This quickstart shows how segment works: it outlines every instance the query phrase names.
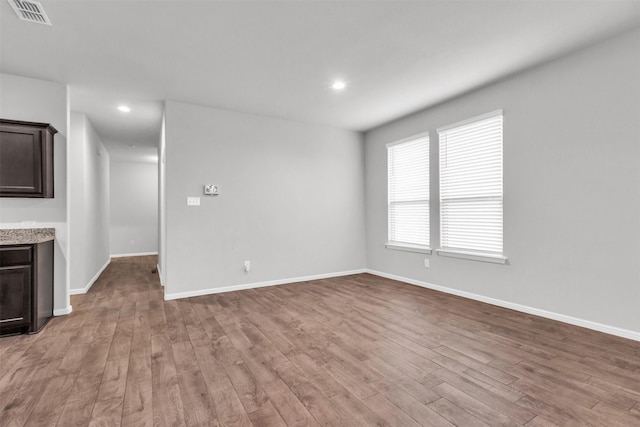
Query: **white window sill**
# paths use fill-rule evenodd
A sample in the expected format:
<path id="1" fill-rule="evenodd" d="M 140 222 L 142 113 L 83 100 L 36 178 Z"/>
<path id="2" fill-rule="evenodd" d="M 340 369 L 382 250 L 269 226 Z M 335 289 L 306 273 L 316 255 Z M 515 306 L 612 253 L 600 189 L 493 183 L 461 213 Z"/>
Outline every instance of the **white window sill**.
<path id="1" fill-rule="evenodd" d="M 462 251 L 447 249 L 437 249 L 436 251 L 439 256 L 451 257 L 455 258 L 486 262 L 493 263 L 501 264 L 505 264 L 507 260 L 507 257 L 500 255 L 493 255 L 489 254 L 472 252 Z"/>
<path id="2" fill-rule="evenodd" d="M 432 254 L 432 249 L 426 246 L 408 244 L 404 243 L 389 242 L 384 245 L 388 249 L 420 253 L 428 254 Z"/>

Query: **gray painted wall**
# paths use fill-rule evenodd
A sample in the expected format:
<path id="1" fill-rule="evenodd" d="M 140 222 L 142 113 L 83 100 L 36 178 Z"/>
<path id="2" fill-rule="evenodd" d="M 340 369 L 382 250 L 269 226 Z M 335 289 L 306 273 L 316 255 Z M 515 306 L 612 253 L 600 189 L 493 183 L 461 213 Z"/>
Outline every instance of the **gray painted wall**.
<path id="1" fill-rule="evenodd" d="M 120 162 L 112 161 L 110 168 L 110 246 L 112 255 L 154 253 L 158 251 L 158 164 L 131 162 Z"/>
<path id="2" fill-rule="evenodd" d="M 85 292 L 97 277 L 96 276 L 109 261 L 109 155 L 86 115 L 78 112 L 71 112 L 70 121 L 71 136 L 70 140 L 69 171 L 70 210 L 69 217 L 70 247 L 70 293 Z"/>
<path id="3" fill-rule="evenodd" d="M 70 306 L 67 283 L 68 232 L 67 227 L 67 147 L 68 125 L 68 94 L 66 85 L 53 82 L 0 73 L 0 118 L 50 123 L 59 131 L 54 140 L 54 199 L 0 198 L 0 227 L 20 227 L 21 221 L 34 221 L 36 227 L 55 227 L 56 233 L 54 256 L 54 310 L 66 311 Z"/>
<path id="4" fill-rule="evenodd" d="M 629 330 L 640 331 L 640 78 L 640 32 L 636 31 L 579 52 L 438 106 L 401 119 L 367 133 L 365 139 L 366 165 L 367 264 L 370 269 Z M 387 236 L 386 143 L 425 131 L 431 131 L 432 186 L 431 190 L 432 246 L 437 249 L 439 242 L 437 143 L 435 128 L 498 109 L 504 109 L 504 181 L 505 197 L 504 224 L 505 252 L 509 259 L 508 266 L 434 256 L 428 269 L 423 266 L 424 255 L 384 249 Z"/>
<path id="5" fill-rule="evenodd" d="M 235 285 L 360 269 L 365 267 L 363 146 L 360 134 L 349 131 L 173 102 L 166 102 L 166 253 L 165 288 L 168 295 Z M 222 193 L 215 197 L 202 196 L 203 184 L 218 184 Z M 201 196 L 201 207 L 187 207 L 186 196 Z M 249 274 L 243 271 L 243 260 L 250 260 L 252 266 Z"/>

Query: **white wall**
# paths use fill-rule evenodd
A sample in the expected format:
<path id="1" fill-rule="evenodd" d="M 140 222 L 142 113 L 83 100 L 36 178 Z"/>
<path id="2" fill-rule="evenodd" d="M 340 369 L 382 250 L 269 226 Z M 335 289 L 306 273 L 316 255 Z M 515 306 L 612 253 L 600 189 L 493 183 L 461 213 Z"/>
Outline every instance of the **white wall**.
<path id="1" fill-rule="evenodd" d="M 587 49 L 451 101 L 391 123 L 365 134 L 368 267 L 375 270 L 504 301 L 631 331 L 640 331 L 640 78 L 640 32 L 636 31 Z M 501 108 L 505 116 L 504 139 L 504 246 L 509 262 L 503 265 L 432 256 L 430 269 L 423 266 L 424 255 L 384 249 L 387 236 L 386 143 L 427 130 L 431 131 L 432 185 L 432 246 L 439 246 L 438 205 L 437 136 L 435 128 Z"/>
<path id="2" fill-rule="evenodd" d="M 0 73 L 0 118 L 50 123 L 59 131 L 54 138 L 54 199 L 0 198 L 0 228 L 22 228 L 20 223 L 24 221 L 35 222 L 35 227 L 54 227 L 56 231 L 54 250 L 54 310 L 58 315 L 71 310 L 67 282 L 68 232 L 67 227 L 67 147 L 68 125 L 68 93 L 67 86 L 59 83 Z"/>
<path id="3" fill-rule="evenodd" d="M 111 211 L 110 229 L 111 255 L 130 255 L 154 253 L 158 253 L 158 164 L 134 162 L 119 162 L 111 161 L 110 207 Z"/>
<path id="4" fill-rule="evenodd" d="M 163 272 L 167 297 L 243 284 L 360 269 L 365 267 L 363 153 L 361 136 L 355 132 L 173 102 L 166 102 L 166 268 Z M 203 184 L 218 184 L 222 193 L 215 197 L 202 196 Z M 186 196 L 201 196 L 201 207 L 187 207 Z M 243 260 L 250 260 L 252 266 L 249 274 L 243 271 Z"/>
<path id="5" fill-rule="evenodd" d="M 72 294 L 86 292 L 109 261 L 109 155 L 86 115 L 78 112 L 71 112 L 70 122 L 71 136 L 70 140 L 69 169 L 70 211 L 69 215 L 70 247 L 70 290 Z"/>
<path id="6" fill-rule="evenodd" d="M 164 275 L 166 271 L 166 170 L 165 166 L 166 162 L 165 153 L 166 144 L 165 131 L 165 114 L 163 110 L 163 115 L 161 127 L 161 132 L 158 149 L 158 224 L 158 265 L 157 265 L 160 282 L 164 287 Z"/>

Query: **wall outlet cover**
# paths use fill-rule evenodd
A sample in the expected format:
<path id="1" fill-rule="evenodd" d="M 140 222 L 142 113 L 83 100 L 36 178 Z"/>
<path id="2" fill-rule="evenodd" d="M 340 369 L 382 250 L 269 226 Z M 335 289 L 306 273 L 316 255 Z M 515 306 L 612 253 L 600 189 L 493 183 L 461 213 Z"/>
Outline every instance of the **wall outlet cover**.
<path id="1" fill-rule="evenodd" d="M 187 205 L 190 206 L 200 206 L 200 197 L 187 197 Z"/>

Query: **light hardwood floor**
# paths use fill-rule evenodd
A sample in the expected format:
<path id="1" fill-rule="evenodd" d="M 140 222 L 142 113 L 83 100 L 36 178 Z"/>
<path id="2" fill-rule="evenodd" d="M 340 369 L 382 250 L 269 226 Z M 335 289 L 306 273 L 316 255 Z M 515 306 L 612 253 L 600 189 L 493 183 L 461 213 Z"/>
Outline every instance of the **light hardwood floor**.
<path id="1" fill-rule="evenodd" d="M 384 279 L 367 274 L 164 302 L 157 275 L 151 273 L 156 257 L 116 258 L 87 294 L 72 297 L 73 314 L 53 319 L 40 334 L 0 338 L 0 426 L 116 426 L 170 425 L 175 426 L 290 426 L 313 425 L 354 426 L 402 426 L 565 425 L 640 426 L 640 343 Z"/>

